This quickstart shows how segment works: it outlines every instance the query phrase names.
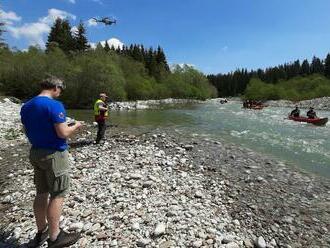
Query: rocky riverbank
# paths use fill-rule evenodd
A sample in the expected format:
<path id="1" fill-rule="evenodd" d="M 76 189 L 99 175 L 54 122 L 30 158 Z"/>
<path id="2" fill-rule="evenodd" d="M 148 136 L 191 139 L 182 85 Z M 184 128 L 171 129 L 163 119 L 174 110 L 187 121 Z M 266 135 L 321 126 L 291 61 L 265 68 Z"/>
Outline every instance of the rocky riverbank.
<path id="1" fill-rule="evenodd" d="M 157 108 L 161 106 L 168 106 L 180 104 L 185 104 L 200 103 L 203 101 L 191 99 L 179 99 L 167 98 L 169 99 L 153 100 L 142 100 L 126 102 L 113 102 L 109 104 L 109 108 L 112 110 L 137 110 L 142 109 Z"/>
<path id="2" fill-rule="evenodd" d="M 287 100 L 267 101 L 267 105 L 275 107 L 286 107 L 295 108 L 293 107 L 298 106 L 301 108 L 308 109 L 309 107 L 313 107 L 314 109 L 323 110 L 330 110 L 330 97 L 321 97 L 323 98 L 318 98 L 307 100 L 296 102 L 289 101 Z"/>
<path id="3" fill-rule="evenodd" d="M 83 237 L 75 247 L 248 247 L 329 247 L 330 243 L 329 229 L 330 225 L 330 185 L 329 180 L 301 172 L 281 162 L 274 161 L 250 150 L 245 149 L 216 140 L 182 137 L 173 131 L 142 134 L 112 128 L 109 137 L 104 145 L 93 146 L 87 144 L 93 137 L 94 130 L 89 126 L 71 141 L 72 181 L 72 189 L 65 206 L 61 224 L 65 229 L 80 231 Z M 15 129 L 19 139 L 11 139 L 1 138 L 0 155 L 1 159 L 0 201 L 2 237 L 0 247 L 15 247 L 26 242 L 35 234 L 32 207 L 32 202 L 34 195 L 33 172 L 27 160 L 29 146 L 19 130 Z M 12 111 L 13 116 L 18 114 Z"/>
<path id="4" fill-rule="evenodd" d="M 114 110 L 139 110 L 146 109 L 157 108 L 165 106 L 171 107 L 172 106 L 188 104 L 200 104 L 204 102 L 204 101 L 192 99 L 179 99 L 167 98 L 169 99 L 151 100 L 123 101 L 124 102 L 113 102 L 109 103 L 109 109 Z M 287 100 L 277 100 L 275 101 L 271 100 L 266 102 L 267 105 L 274 107 L 288 107 L 293 108 L 298 105 L 301 108 L 306 108 L 312 107 L 316 109 L 323 110 L 330 110 L 330 97 L 323 97 L 295 102 Z M 14 100 L 16 106 L 19 106 L 19 100 L 15 98 L 11 97 L 11 100 L 8 98 L 0 96 L 0 104 L 2 104 L 1 108 L 5 108 L 13 103 Z M 229 97 L 227 98 L 215 98 L 206 100 L 207 102 L 220 103 L 220 101 L 226 99 L 230 102 L 243 102 L 239 97 Z M 0 123 L 0 125 L 4 123 Z"/>

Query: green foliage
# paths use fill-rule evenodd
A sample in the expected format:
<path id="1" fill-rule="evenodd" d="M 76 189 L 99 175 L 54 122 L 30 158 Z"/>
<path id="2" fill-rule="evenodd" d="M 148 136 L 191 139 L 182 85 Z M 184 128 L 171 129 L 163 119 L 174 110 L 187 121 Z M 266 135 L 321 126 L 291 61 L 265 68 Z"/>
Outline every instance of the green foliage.
<path id="1" fill-rule="evenodd" d="M 280 99 L 279 93 L 275 86 L 271 84 L 267 84 L 257 78 L 252 78 L 246 89 L 245 97 L 246 99 L 265 100 L 275 100 Z"/>
<path id="2" fill-rule="evenodd" d="M 247 72 L 247 70 L 238 70 L 225 74 L 212 75 L 208 75 L 208 78 L 211 84 L 217 88 L 219 96 L 236 96 L 242 94 L 247 89 L 247 85 L 252 78 L 258 78 L 264 82 L 270 84 L 277 84 L 281 81 L 285 80 L 289 80 L 298 76 L 308 76 L 314 74 L 320 74 L 330 78 L 330 55 L 329 53 L 324 61 L 314 56 L 310 64 L 305 58 L 301 64 L 299 60 L 297 60 L 291 63 L 288 63 L 270 68 L 254 70 Z M 278 93 L 274 93 L 276 94 L 271 97 L 276 98 Z"/>
<path id="3" fill-rule="evenodd" d="M 71 107 L 82 108 L 90 106 L 98 96 L 100 92 L 107 92 L 113 100 L 126 100 L 126 94 L 124 87 L 125 80 L 120 67 L 113 61 L 112 57 L 107 55 L 103 50 L 97 50 L 76 56 L 71 62 L 72 72 L 68 74 L 71 76 L 66 80 L 67 84 L 67 88 L 63 96 L 63 100 Z"/>
<path id="4" fill-rule="evenodd" d="M 174 69 L 172 73 L 168 75 L 164 82 L 168 87 L 171 97 L 176 98 L 188 98 L 205 99 L 211 97 L 216 97 L 217 95 L 215 87 L 211 86 L 208 81 L 206 77 L 201 73 L 193 68 L 186 65 L 182 67 L 178 66 Z"/>
<path id="5" fill-rule="evenodd" d="M 46 53 L 38 48 L 32 47 L 26 52 L 15 52 L 8 50 L 0 50 L 0 81 L 2 84 L 0 90 L 7 94 L 23 99 L 27 99 L 38 93 L 38 84 L 48 73 L 64 79 L 66 85 L 66 89 L 61 97 L 66 106 L 72 108 L 90 108 L 100 92 L 106 92 L 112 100 L 119 100 L 157 99 L 170 97 L 179 98 L 189 98 L 204 99 L 216 96 L 216 91 L 214 87 L 210 85 L 207 79 L 203 74 L 192 68 L 188 67 L 178 67 L 172 72 L 163 73 L 162 80 L 158 80 L 154 77 L 150 76 L 148 69 L 143 62 L 138 62 L 131 57 L 124 55 L 120 55 L 111 49 L 107 53 L 101 45 L 97 49 L 73 54 L 69 56 L 59 47 L 54 46 Z"/>
<path id="6" fill-rule="evenodd" d="M 300 76 L 287 80 L 280 80 L 278 84 L 268 84 L 256 78 L 252 78 L 246 89 L 244 97 L 245 99 L 268 100 L 286 99 L 289 100 L 296 101 L 315 98 L 326 96 L 330 96 L 330 80 L 323 76 L 319 74 L 315 74 L 305 77 Z"/>
<path id="7" fill-rule="evenodd" d="M 44 77 L 43 73 L 45 72 L 46 63 L 45 58 L 45 54 L 39 49 L 34 47 L 30 47 L 28 52 L 4 53 L 5 59 L 8 62 L 6 66 L 0 68 L 0 74 L 2 85 L 3 91 L 8 95 L 14 96 L 18 98 L 23 99 L 34 94 L 38 91 L 38 87 L 37 83 Z"/>

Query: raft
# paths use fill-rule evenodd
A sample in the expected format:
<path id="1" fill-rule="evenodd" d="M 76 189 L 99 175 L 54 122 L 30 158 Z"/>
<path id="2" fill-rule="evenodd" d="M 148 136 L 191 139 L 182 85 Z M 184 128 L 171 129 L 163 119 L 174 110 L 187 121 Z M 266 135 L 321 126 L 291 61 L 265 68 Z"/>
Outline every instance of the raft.
<path id="1" fill-rule="evenodd" d="M 258 110 L 262 110 L 265 106 L 260 105 L 256 105 L 249 108 L 251 109 Z"/>
<path id="2" fill-rule="evenodd" d="M 288 119 L 295 121 L 302 122 L 310 123 L 318 126 L 322 126 L 326 124 L 328 122 L 328 118 L 313 118 L 315 119 L 304 117 L 300 117 L 288 116 Z"/>

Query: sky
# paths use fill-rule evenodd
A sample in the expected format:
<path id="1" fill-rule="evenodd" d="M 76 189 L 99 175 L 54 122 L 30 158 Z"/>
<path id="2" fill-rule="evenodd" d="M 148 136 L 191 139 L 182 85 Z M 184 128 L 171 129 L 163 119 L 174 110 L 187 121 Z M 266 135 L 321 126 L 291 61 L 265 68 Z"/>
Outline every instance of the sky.
<path id="1" fill-rule="evenodd" d="M 4 37 L 10 46 L 25 50 L 30 45 L 38 44 L 43 48 L 52 23 L 58 17 L 69 19 L 73 27 L 81 20 L 86 24 L 88 40 L 92 43 L 108 40 L 116 46 L 127 45 L 132 43 L 143 44 L 146 48 L 151 46 L 155 48 L 159 45 L 163 48 L 170 64 L 189 64 L 206 74 L 226 73 L 239 68 L 255 69 L 270 67 L 300 59 L 312 60 L 313 55 L 323 59 L 330 51 L 330 0 L 173 0 L 0 0 L 0 16 L 7 24 L 7 31 Z M 110 16 L 118 21 L 116 26 L 106 26 L 93 22 L 90 18 Z"/>

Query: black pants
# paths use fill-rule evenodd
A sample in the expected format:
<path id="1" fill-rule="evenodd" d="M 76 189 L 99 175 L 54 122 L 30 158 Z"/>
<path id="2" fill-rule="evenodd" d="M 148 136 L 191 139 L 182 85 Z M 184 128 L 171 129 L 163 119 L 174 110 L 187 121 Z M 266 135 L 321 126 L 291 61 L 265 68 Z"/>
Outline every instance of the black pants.
<path id="1" fill-rule="evenodd" d="M 100 121 L 96 122 L 98 123 L 98 130 L 97 134 L 96 143 L 99 143 L 104 137 L 106 129 L 106 125 L 105 121 Z"/>

